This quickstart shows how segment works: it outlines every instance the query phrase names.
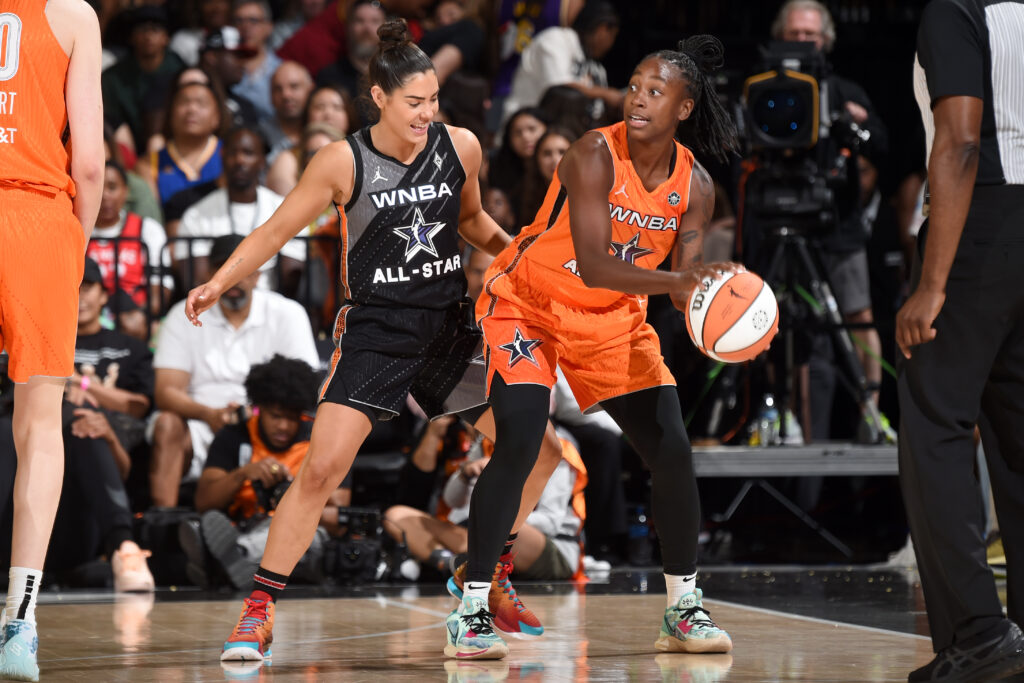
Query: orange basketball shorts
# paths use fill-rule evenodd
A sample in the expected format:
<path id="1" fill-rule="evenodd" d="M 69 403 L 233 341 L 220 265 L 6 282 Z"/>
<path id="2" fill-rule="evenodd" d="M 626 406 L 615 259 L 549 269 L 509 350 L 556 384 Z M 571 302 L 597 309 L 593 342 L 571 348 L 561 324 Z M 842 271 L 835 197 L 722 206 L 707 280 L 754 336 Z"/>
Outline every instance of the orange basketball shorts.
<path id="1" fill-rule="evenodd" d="M 34 376 L 68 377 L 72 375 L 77 327 L 79 290 L 84 268 L 84 236 L 81 225 L 72 212 L 72 201 L 64 192 L 53 195 L 30 189 L 0 187 L 0 348 L 9 354 L 8 375 L 14 382 L 24 383 Z"/>
<path id="2" fill-rule="evenodd" d="M 599 409 L 600 401 L 658 386 L 676 384 L 660 353 L 660 342 L 653 328 L 646 321 L 646 307 L 639 298 L 630 296 L 610 307 L 588 308 L 553 297 L 549 293 L 565 290 L 563 276 L 523 260 L 511 272 L 503 275 L 498 266 L 487 272 L 487 284 L 477 304 L 477 313 L 486 344 L 488 392 L 496 372 L 509 384 L 540 384 L 551 388 L 556 380 L 556 366 L 561 368 L 583 412 Z"/>

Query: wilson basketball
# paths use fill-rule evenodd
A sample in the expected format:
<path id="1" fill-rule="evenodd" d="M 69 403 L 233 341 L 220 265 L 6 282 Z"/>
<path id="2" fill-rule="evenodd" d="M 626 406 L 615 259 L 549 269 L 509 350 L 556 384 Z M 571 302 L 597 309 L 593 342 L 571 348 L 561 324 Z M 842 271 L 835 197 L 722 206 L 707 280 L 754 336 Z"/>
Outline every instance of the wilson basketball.
<path id="1" fill-rule="evenodd" d="M 778 331 L 778 304 L 770 287 L 756 274 L 747 271 L 738 273 L 725 273 L 717 279 L 706 279 L 691 294 L 684 314 L 688 332 L 695 345 L 709 358 L 728 363 L 738 363 L 751 360 L 766 349 Z"/>

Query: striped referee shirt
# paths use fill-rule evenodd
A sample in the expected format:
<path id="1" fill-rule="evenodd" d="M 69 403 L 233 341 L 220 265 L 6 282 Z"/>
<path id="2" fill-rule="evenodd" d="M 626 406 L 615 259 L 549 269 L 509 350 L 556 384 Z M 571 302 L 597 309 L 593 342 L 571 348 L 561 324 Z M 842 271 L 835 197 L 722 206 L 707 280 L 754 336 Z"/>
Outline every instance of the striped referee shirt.
<path id="1" fill-rule="evenodd" d="M 934 134 L 932 107 L 939 98 L 950 96 L 972 96 L 983 100 L 980 157 L 976 185 L 1024 185 L 1024 0 L 933 0 L 924 11 L 918 35 L 914 75 L 915 92 L 926 130 L 927 152 L 930 157 Z"/>

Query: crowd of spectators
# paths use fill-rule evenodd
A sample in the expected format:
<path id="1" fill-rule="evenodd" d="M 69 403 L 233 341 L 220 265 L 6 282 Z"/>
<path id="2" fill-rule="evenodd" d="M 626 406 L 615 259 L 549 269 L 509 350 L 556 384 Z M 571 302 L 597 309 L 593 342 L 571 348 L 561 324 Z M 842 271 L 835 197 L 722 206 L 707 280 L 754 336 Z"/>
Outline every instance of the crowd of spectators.
<path id="1" fill-rule="evenodd" d="M 102 556 L 110 561 L 115 588 L 151 591 L 153 583 L 132 517 L 174 509 L 189 512 L 176 521 L 190 579 L 197 584 L 241 583 L 259 560 L 271 492 L 297 472 L 310 437 L 308 417 L 331 344 L 329 336 L 339 302 L 339 212 L 331 205 L 258 273 L 228 291 L 198 329 L 187 323 L 181 298 L 222 264 L 236 244 L 273 214 L 318 149 L 374 122 L 364 78 L 380 25 L 390 17 L 403 17 L 435 67 L 441 87 L 437 120 L 471 129 L 487 151 L 481 173 L 484 208 L 512 235 L 534 219 L 563 154 L 587 130 L 620 120 L 624 83 L 609 83 L 602 60 L 619 38 L 619 18 L 612 3 L 601 0 L 206 0 L 130 3 L 107 0 L 95 3 L 104 31 L 104 93 L 107 161 L 103 199 L 82 283 L 76 373 L 68 383 L 65 422 L 68 452 L 64 494 L 48 568 L 60 572 Z M 431 571 L 446 572 L 465 547 L 464 510 L 474 479 L 485 465 L 487 448 L 466 426 L 445 420 L 426 425 L 411 404 L 407 416 L 377 427 L 365 450 L 403 453 L 393 490 L 384 496 L 359 488 L 360 464 L 324 511 L 321 542 L 346 533 L 338 511 L 352 505 L 379 505 L 385 531 Z M 563 380 L 554 394 L 553 418 L 562 430 L 567 455 L 523 533 L 531 542 L 517 568 L 560 579 L 579 574 L 584 554 L 616 562 L 624 561 L 627 508 L 622 467 L 630 452 L 613 420 L 581 414 Z M 873 159 L 864 158 L 861 203 L 870 219 L 898 220 L 870 181 Z M 489 257 L 468 247 L 463 261 L 471 296 L 479 295 Z M 720 205 L 713 228 L 732 236 L 731 177 L 720 176 Z M 9 411 L 0 418 L 0 470 L 14 467 Z M 652 301 L 652 322 L 672 328 L 662 339 L 684 336 L 679 316 L 665 316 Z M 693 353 L 674 365 L 681 382 L 700 361 Z M 709 237 L 706 248 L 729 251 L 732 240 Z M 860 304 L 853 321 L 871 322 Z M 10 494 L 0 490 L 0 518 Z M 307 577 L 319 577 L 315 556 Z M 670 364 L 678 349 L 665 348 Z"/>

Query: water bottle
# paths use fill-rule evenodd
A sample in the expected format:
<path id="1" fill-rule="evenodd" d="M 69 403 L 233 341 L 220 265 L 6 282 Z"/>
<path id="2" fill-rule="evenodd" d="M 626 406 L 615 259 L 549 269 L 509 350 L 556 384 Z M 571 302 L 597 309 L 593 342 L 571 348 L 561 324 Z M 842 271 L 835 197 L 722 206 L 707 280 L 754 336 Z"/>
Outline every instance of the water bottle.
<path id="1" fill-rule="evenodd" d="M 634 512 L 631 516 L 628 531 L 627 553 L 630 564 L 634 566 L 649 566 L 653 560 L 653 553 L 649 535 L 649 527 L 645 507 L 641 505 L 636 507 Z"/>
<path id="2" fill-rule="evenodd" d="M 759 445 L 763 446 L 778 445 L 780 421 L 779 412 L 775 404 L 774 396 L 766 393 L 758 422 L 758 435 Z"/>

